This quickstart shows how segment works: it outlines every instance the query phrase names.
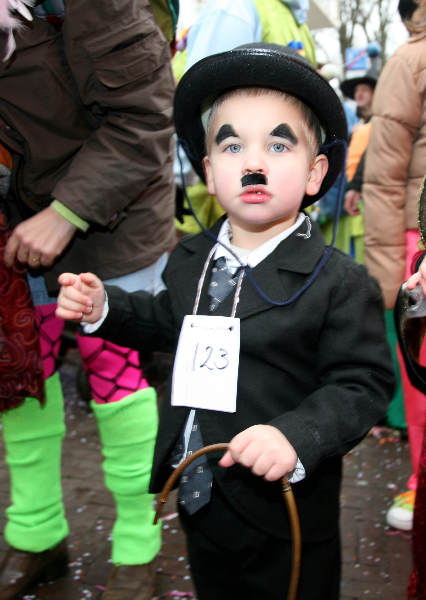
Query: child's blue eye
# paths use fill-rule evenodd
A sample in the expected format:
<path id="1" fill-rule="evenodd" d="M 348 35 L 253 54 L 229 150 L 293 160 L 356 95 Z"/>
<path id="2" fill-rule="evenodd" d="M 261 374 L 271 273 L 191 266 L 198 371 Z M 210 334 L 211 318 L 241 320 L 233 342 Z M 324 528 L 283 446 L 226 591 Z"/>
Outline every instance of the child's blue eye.
<path id="1" fill-rule="evenodd" d="M 274 152 L 281 153 L 279 152 L 284 152 L 286 151 L 286 147 L 284 144 L 277 142 L 271 145 L 271 150 Z"/>
<path id="2" fill-rule="evenodd" d="M 240 152 L 241 150 L 241 145 L 239 144 L 231 144 L 233 145 L 229 145 L 226 149 L 227 152 L 236 153 Z"/>

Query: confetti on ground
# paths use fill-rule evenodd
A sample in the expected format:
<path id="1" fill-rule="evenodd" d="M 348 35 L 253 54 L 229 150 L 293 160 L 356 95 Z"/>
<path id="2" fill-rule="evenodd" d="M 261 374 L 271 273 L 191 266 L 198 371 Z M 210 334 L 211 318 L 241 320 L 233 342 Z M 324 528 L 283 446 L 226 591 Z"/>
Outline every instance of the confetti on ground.
<path id="1" fill-rule="evenodd" d="M 411 540 L 412 535 L 404 532 L 405 531 L 397 530 L 389 530 L 387 533 L 388 536 L 395 536 L 399 535 L 405 539 L 407 540 Z"/>
<path id="2" fill-rule="evenodd" d="M 384 427 L 376 426 L 370 430 L 368 435 L 375 438 L 379 440 L 379 446 L 387 443 L 397 443 L 401 441 L 401 434 L 399 430 L 395 430 Z"/>
<path id="3" fill-rule="evenodd" d="M 390 436 L 388 437 L 384 437 L 379 440 L 379 445 L 382 445 L 386 443 L 399 443 L 400 441 L 400 437 L 394 436 Z"/>
<path id="4" fill-rule="evenodd" d="M 191 592 L 181 592 L 177 590 L 172 590 L 162 595 L 157 598 L 157 600 L 161 600 L 166 598 L 181 599 L 190 599 L 195 598 L 195 595 Z"/>
<path id="5" fill-rule="evenodd" d="M 368 435 L 376 438 L 380 438 L 382 434 L 382 428 L 377 426 L 375 427 L 374 427 L 369 431 Z"/>
<path id="6" fill-rule="evenodd" d="M 177 516 L 178 518 L 178 514 L 177 512 L 173 512 L 168 514 L 163 517 L 162 516 L 162 521 L 168 521 L 176 518 Z"/>

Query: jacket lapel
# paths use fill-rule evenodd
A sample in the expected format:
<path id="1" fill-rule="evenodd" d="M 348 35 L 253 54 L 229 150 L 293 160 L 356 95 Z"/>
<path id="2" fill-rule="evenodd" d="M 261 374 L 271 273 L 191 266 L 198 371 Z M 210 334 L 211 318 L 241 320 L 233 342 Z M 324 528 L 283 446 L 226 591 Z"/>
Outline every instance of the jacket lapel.
<path id="1" fill-rule="evenodd" d="M 267 257 L 247 274 L 244 275 L 236 316 L 242 319 L 275 306 L 267 300 L 278 302 L 287 301 L 302 288 L 325 252 L 325 244 L 319 229 L 313 225 L 310 239 L 296 235 L 300 233 L 305 233 L 306 227 L 304 223 L 286 239 Z M 174 283 L 169 289 L 175 302 L 180 305 L 184 314 L 191 313 L 205 262 L 214 242 L 204 233 L 181 240 L 181 247 L 184 254 L 178 270 L 171 279 Z M 207 290 L 211 274 L 212 260 L 207 269 L 199 305 L 198 314 L 209 314 L 209 301 Z M 213 314 L 230 316 L 235 295 L 231 293 Z M 216 237 L 223 219 L 222 219 L 209 231 Z"/>
<path id="2" fill-rule="evenodd" d="M 292 298 L 305 284 L 324 253 L 325 247 L 322 235 L 318 229 L 313 227 L 311 237 L 307 238 L 297 236 L 297 233 L 304 233 L 306 228 L 303 223 L 300 228 L 280 243 L 274 251 L 246 275 L 241 293 L 236 315 L 243 319 L 263 310 L 272 309 L 275 305 L 269 301 L 282 303 Z"/>

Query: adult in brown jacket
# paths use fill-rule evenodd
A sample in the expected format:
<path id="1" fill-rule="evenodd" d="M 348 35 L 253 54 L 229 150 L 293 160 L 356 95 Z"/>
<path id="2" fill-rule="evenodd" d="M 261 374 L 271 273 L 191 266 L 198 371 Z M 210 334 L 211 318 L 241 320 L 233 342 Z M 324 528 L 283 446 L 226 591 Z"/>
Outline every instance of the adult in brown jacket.
<path id="1" fill-rule="evenodd" d="M 61 387 L 54 364 L 63 322 L 55 317 L 57 275 L 65 270 L 90 269 L 125 289 L 156 291 L 161 284 L 161 271 L 174 237 L 174 196 L 172 180 L 172 107 L 174 88 L 168 43 L 156 23 L 148 0 L 72 0 L 52 2 L 57 12 L 50 16 L 41 4 L 29 12 L 25 1 L 0 2 L 0 113 L 0 141 L 13 155 L 12 183 L 4 208 L 11 224 L 11 235 L 2 258 L 9 269 L 16 259 L 27 266 L 40 336 L 47 404 L 43 407 L 32 397 L 2 415 L 6 457 L 11 476 L 11 503 L 4 535 L 11 548 L 0 566 L 0 600 L 20 597 L 43 573 L 60 574 L 66 567 L 68 526 L 64 514 L 60 478 L 61 444 L 65 429 Z M 150 600 L 153 594 L 153 560 L 161 544 L 160 528 L 152 525 L 152 496 L 147 493 L 157 426 L 156 394 L 142 375 L 136 352 L 97 339 L 89 346 L 79 336 L 79 345 L 91 388 L 93 409 L 101 437 L 106 485 L 115 498 L 117 513 L 112 539 L 112 569 L 103 600 Z M 19 20 L 22 28 L 13 30 Z"/>
<path id="2" fill-rule="evenodd" d="M 426 0 L 400 0 L 399 7 L 400 14 L 410 33 L 410 39 L 399 48 L 385 65 L 379 78 L 374 97 L 372 127 L 366 158 L 364 181 L 362 192 L 365 204 L 365 260 L 370 274 L 378 278 L 384 294 L 386 309 L 393 309 L 399 287 L 410 274 L 411 258 L 417 247 L 417 195 L 426 170 Z M 414 493 L 417 483 L 416 474 L 420 455 L 425 417 L 425 397 L 410 385 L 404 366 L 400 364 L 413 470 L 413 475 L 408 482 L 409 494 L 403 498 L 409 501 L 403 514 L 396 505 L 388 511 L 387 520 L 391 525 L 405 529 L 411 529 Z"/>

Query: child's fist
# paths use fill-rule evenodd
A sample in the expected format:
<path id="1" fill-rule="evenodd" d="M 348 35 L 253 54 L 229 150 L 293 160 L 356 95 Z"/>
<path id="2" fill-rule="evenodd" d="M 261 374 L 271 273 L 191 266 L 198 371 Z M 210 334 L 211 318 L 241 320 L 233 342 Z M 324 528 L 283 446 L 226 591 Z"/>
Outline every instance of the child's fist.
<path id="1" fill-rule="evenodd" d="M 95 323 L 102 317 L 105 300 L 105 293 L 103 283 L 98 277 L 91 273 L 82 273 L 78 275 L 71 273 L 64 273 L 59 276 L 58 281 L 61 287 L 58 298 L 58 303 L 56 311 L 56 315 L 61 318 L 68 320 L 81 321 L 88 323 Z"/>
<path id="2" fill-rule="evenodd" d="M 297 462 L 297 456 L 296 452 L 285 436 L 275 427 L 268 425 L 255 425 L 241 432 L 231 440 L 228 450 L 219 462 L 222 467 L 229 467 L 236 463 L 250 468 L 255 475 L 263 476 L 267 481 L 276 481 L 294 470 Z"/>

